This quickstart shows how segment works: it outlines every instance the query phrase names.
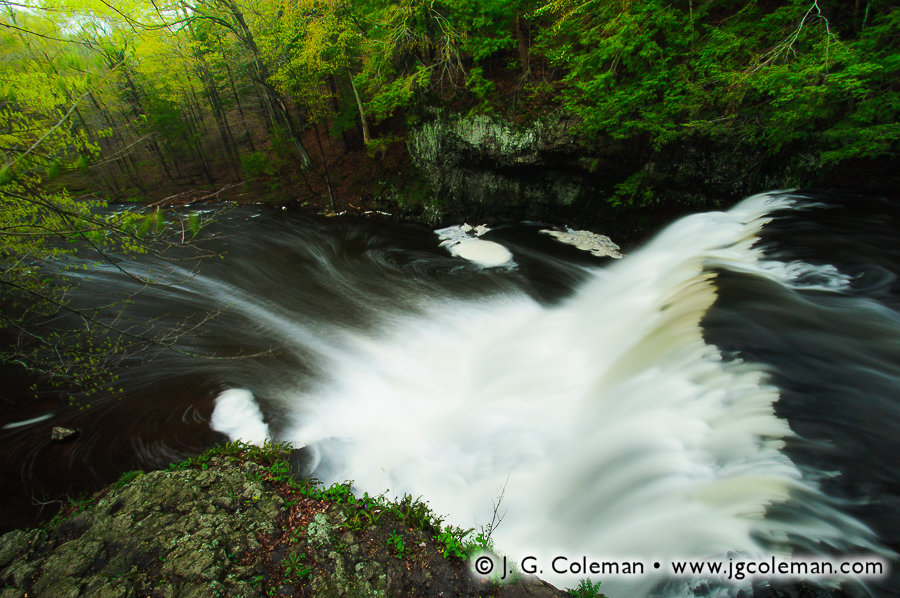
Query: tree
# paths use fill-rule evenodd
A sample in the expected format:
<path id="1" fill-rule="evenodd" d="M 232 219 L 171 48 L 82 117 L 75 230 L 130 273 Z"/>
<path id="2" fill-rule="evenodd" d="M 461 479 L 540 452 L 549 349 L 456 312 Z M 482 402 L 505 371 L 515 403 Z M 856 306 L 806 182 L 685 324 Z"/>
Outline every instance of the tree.
<path id="1" fill-rule="evenodd" d="M 183 1 L 180 5 L 185 15 L 185 22 L 206 21 L 212 22 L 230 32 L 249 57 L 249 73 L 257 88 L 267 116 L 266 120 L 270 133 L 274 133 L 277 127 L 283 127 L 296 148 L 301 162 L 304 166 L 310 163 L 309 155 L 302 141 L 299 128 L 285 100 L 271 82 L 271 73 L 268 64 L 261 53 L 255 35 L 247 21 L 243 8 L 235 0 L 198 0 L 194 2 Z"/>
<path id="2" fill-rule="evenodd" d="M 157 213 L 100 213 L 105 202 L 95 197 L 76 197 L 54 183 L 56 177 L 81 169 L 100 152 L 96 134 L 80 114 L 91 97 L 102 96 L 124 63 L 89 61 L 84 45 L 75 41 L 53 21 L 26 13 L 7 11 L 0 35 L 6 59 L 0 62 L 0 294 L 0 359 L 6 364 L 16 364 L 52 383 L 77 387 L 85 392 L 112 391 L 115 376 L 111 366 L 137 351 L 150 347 L 173 349 L 181 328 L 154 332 L 147 326 L 128 324 L 118 318 L 118 310 L 127 298 L 92 309 L 75 308 L 68 299 L 73 284 L 66 274 L 76 268 L 89 268 L 91 263 L 105 262 L 145 286 L 156 281 L 131 273 L 111 258 L 110 252 L 145 252 L 166 233 L 163 218 Z M 183 237 L 188 241 L 199 229 L 199 221 L 186 221 Z"/>
<path id="3" fill-rule="evenodd" d="M 354 78 L 360 72 L 367 58 L 367 31 L 370 26 L 369 19 L 363 12 L 368 6 L 344 1 L 324 2 L 317 0 L 308 0 L 283 8 L 276 26 L 266 40 L 267 51 L 279 64 L 272 78 L 273 82 L 300 104 L 307 107 L 312 122 L 321 122 L 330 117 L 335 117 L 340 109 L 340 102 L 336 96 L 337 86 L 328 85 L 329 81 L 345 81 L 352 92 L 358 114 L 360 128 L 364 142 L 368 144 L 371 138 L 367 114 Z"/>
<path id="4" fill-rule="evenodd" d="M 753 156 L 756 163 L 779 155 L 785 171 L 795 171 L 793 185 L 813 183 L 817 173 L 839 161 L 891 151 L 900 139 L 896 85 L 898 70 L 896 55 L 899 8 L 867 2 L 865 12 L 855 15 L 860 26 L 839 26 L 835 16 L 842 3 L 807 0 L 761 3 L 630 2 L 626 0 L 550 0 L 538 12 L 551 21 L 540 36 L 540 48 L 563 73 L 561 97 L 564 109 L 580 118 L 577 131 L 587 145 L 602 137 L 643 140 L 656 152 L 680 143 L 707 144 L 723 152 Z M 613 201 L 630 201 L 654 195 L 641 183 L 643 171 L 624 182 Z"/>

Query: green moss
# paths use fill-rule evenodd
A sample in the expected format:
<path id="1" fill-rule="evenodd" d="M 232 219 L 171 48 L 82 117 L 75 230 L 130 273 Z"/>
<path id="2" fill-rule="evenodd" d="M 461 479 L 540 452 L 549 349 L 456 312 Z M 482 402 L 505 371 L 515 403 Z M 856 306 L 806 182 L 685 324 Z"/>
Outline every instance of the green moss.
<path id="1" fill-rule="evenodd" d="M 133 471 L 128 471 L 122 474 L 118 480 L 112 484 L 112 488 L 122 488 L 126 486 L 134 480 L 146 474 L 142 471 L 138 470 Z"/>
<path id="2" fill-rule="evenodd" d="M 605 598 L 605 595 L 601 594 L 599 589 L 602 582 L 593 583 L 588 579 L 581 579 L 578 587 L 571 590 L 570 589 L 569 596 L 573 598 Z"/>

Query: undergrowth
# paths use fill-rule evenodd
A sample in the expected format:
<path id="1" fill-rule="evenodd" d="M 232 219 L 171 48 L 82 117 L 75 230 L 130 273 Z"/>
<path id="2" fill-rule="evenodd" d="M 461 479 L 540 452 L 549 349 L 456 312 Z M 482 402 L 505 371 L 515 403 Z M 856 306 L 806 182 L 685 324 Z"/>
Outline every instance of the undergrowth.
<path id="1" fill-rule="evenodd" d="M 443 557 L 464 560 L 475 552 L 492 549 L 491 532 L 498 525 L 497 510 L 499 503 L 495 504 L 494 521 L 477 531 L 473 528 L 467 529 L 443 524 L 444 518 L 436 514 L 422 498 L 406 494 L 394 500 L 383 494 L 374 496 L 365 491 L 360 497 L 355 494 L 350 480 L 326 486 L 314 477 L 299 477 L 292 471 L 288 458 L 293 448 L 289 443 L 265 443 L 259 446 L 236 441 L 212 447 L 203 453 L 169 465 L 166 471 L 176 471 L 194 468 L 206 470 L 213 459 L 222 458 L 232 462 L 250 461 L 264 467 L 261 480 L 297 493 L 306 497 L 329 502 L 340 508 L 346 519 L 345 527 L 355 532 L 371 526 L 381 526 L 388 520 L 395 520 L 412 529 L 424 531 L 443 547 Z M 139 476 L 138 471 L 123 475 L 124 484 Z M 400 558 L 403 550 L 402 541 L 393 543 Z"/>

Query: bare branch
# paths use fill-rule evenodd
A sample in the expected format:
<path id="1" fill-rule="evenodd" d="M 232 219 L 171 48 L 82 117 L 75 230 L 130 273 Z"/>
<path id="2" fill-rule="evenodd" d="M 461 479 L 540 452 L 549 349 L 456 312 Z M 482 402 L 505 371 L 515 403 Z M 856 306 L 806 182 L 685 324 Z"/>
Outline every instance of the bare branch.
<path id="1" fill-rule="evenodd" d="M 134 340 L 144 345 L 158 347 L 167 351 L 191 357 L 212 360 L 230 360 L 248 358 L 270 355 L 274 352 L 274 348 L 252 354 L 233 356 L 217 356 L 205 355 L 181 349 L 174 345 L 183 333 L 179 330 L 179 334 L 163 336 L 163 340 L 152 338 L 106 323 L 98 318 L 54 298 L 10 281 L 0 278 L 0 284 L 10 287 L 56 307 L 61 310 L 75 315 L 84 321 L 95 324 L 101 328 L 116 335 Z M 211 319 L 214 315 L 209 314 L 188 331 L 193 330 Z"/>
<path id="2" fill-rule="evenodd" d="M 26 150 L 10 162 L 8 162 L 2 167 L 5 169 L 11 169 L 26 156 L 33 152 L 41 143 L 63 124 L 76 109 L 80 102 L 91 93 L 91 89 L 81 94 L 73 103 L 64 115 L 47 131 Z M 106 76 L 115 71 L 124 61 L 120 61 L 119 63 L 112 66 Z"/>
<path id="3" fill-rule="evenodd" d="M 8 23 L 4 21 L 0 21 L 0 27 L 3 27 L 24 33 L 30 36 L 34 36 L 53 41 L 82 45 L 88 45 L 82 40 L 68 39 L 55 37 L 33 31 Z"/>

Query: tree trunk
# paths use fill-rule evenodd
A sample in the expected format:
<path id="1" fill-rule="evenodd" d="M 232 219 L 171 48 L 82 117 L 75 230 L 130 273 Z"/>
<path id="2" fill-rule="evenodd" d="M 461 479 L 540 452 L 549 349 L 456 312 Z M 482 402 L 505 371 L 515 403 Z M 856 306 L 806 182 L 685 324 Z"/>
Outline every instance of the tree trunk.
<path id="1" fill-rule="evenodd" d="M 279 97 L 277 97 L 279 111 L 287 128 L 289 134 L 294 142 L 300 156 L 302 166 L 308 166 L 312 163 L 309 155 L 302 142 L 299 132 L 296 127 L 291 114 Z"/>
<path id="2" fill-rule="evenodd" d="M 126 180 L 143 192 L 144 187 L 140 180 L 129 156 L 126 152 L 127 144 L 127 140 L 122 137 L 121 142 L 122 147 L 119 151 L 115 150 L 111 141 L 106 142 L 115 157 L 113 161 Z M 107 109 L 99 103 L 91 92 L 88 96 L 95 108 L 104 120 L 114 134 L 116 134 L 117 127 Z"/>
<path id="3" fill-rule="evenodd" d="M 338 99 L 339 90 L 334 76 L 329 74 L 326 79 L 331 93 L 332 109 L 335 116 L 334 122 L 337 129 L 339 128 L 340 141 L 341 145 L 341 150 L 346 153 L 349 147 L 348 140 L 344 128 L 339 126 L 336 119 L 340 112 L 341 108 Z M 333 139 L 331 135 L 328 138 Z M 333 141 L 331 146 L 334 146 Z"/>
<path id="4" fill-rule="evenodd" d="M 211 75 L 202 64 L 203 70 L 202 77 L 207 94 L 207 98 L 218 128 L 219 134 L 222 140 L 223 145 L 229 158 L 229 168 L 235 176 L 235 168 L 239 161 L 239 153 L 225 114 L 221 100 Z"/>
<path id="5" fill-rule="evenodd" d="M 357 105 L 359 113 L 364 143 L 368 145 L 371 138 L 364 107 L 354 82 L 352 74 L 349 70 L 347 72 L 350 83 Z"/>
<path id="6" fill-rule="evenodd" d="M 303 144 L 299 133 L 285 104 L 277 91 L 269 83 L 270 74 L 266 65 L 261 56 L 252 33 L 247 24 L 239 7 L 231 0 L 219 0 L 220 4 L 229 10 L 234 18 L 239 39 L 250 52 L 255 66 L 257 83 L 261 88 L 267 109 L 271 112 L 274 124 L 276 116 L 280 116 L 294 142 L 300 156 L 301 162 L 306 167 L 310 164 L 310 157 Z"/>
<path id="7" fill-rule="evenodd" d="M 322 160 L 323 169 L 331 206 L 332 212 L 337 212 L 335 199 L 333 193 L 325 154 L 323 148 L 318 130 L 318 126 L 313 125 L 315 136 Z"/>
<path id="8" fill-rule="evenodd" d="M 239 96 L 237 92 L 233 74 L 233 73 L 226 59 L 225 64 L 229 79 L 230 85 L 236 104 L 247 138 L 251 151 L 255 151 L 255 147 L 253 141 L 251 129 L 248 125 L 246 118 Z"/>
<path id="9" fill-rule="evenodd" d="M 123 73 L 132 93 L 131 99 L 132 109 L 136 116 L 146 117 L 146 113 L 142 105 L 138 88 L 130 76 L 127 70 L 123 68 L 121 72 Z M 173 179 L 171 171 L 169 166 L 165 159 L 162 151 L 152 135 L 149 135 L 147 145 L 151 152 L 160 164 L 166 179 L 171 180 Z"/>
<path id="10" fill-rule="evenodd" d="M 196 159 L 200 165 L 207 182 L 212 183 L 214 182 L 204 151 L 200 143 L 200 139 L 201 135 L 197 123 L 196 115 L 192 103 L 188 101 L 187 109 L 183 115 L 184 120 L 191 137 L 192 144 Z"/>
<path id="11" fill-rule="evenodd" d="M 216 85 L 215 80 L 207 64 L 203 53 L 198 49 L 192 53 L 197 63 L 197 71 L 207 99 L 216 122 L 223 145 L 229 158 L 228 165 L 233 180 L 237 180 L 239 175 L 237 171 L 239 162 L 239 151 L 230 129 Z M 188 20 L 188 26 L 192 36 L 196 37 L 192 23 Z"/>
<path id="12" fill-rule="evenodd" d="M 523 76 L 527 75 L 530 69 L 529 60 L 529 51 L 528 38 L 526 33 L 522 28 L 519 15 L 517 14 L 515 23 L 518 53 Z"/>

